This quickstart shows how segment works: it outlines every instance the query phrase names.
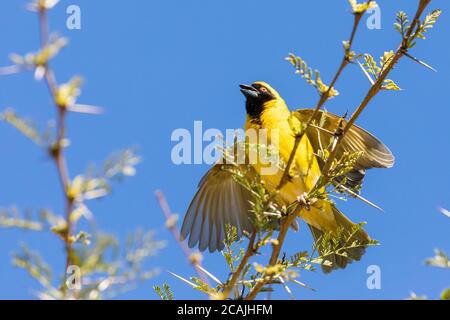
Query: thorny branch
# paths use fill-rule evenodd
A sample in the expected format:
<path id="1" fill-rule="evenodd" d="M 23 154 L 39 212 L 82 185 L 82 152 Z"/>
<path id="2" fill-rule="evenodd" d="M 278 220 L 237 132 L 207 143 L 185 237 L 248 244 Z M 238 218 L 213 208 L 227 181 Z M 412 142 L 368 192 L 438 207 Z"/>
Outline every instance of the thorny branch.
<path id="1" fill-rule="evenodd" d="M 296 152 L 298 148 L 306 128 L 311 125 L 314 119 L 322 107 L 329 98 L 330 93 L 345 68 L 351 61 L 351 48 L 359 25 L 363 14 L 363 12 L 354 14 L 354 21 L 349 40 L 345 45 L 345 51 L 340 65 L 326 92 L 322 94 L 311 117 L 300 134 L 296 135 L 294 145 L 289 157 L 287 164 L 276 190 L 276 192 L 282 189 L 289 179 L 290 169 L 295 159 Z M 240 262 L 238 268 L 234 271 L 230 280 L 222 293 L 224 298 L 228 298 L 230 292 L 234 286 L 241 273 L 248 261 L 254 254 L 254 233 L 250 239 L 248 247 L 243 257 Z M 286 217 L 280 228 L 276 244 L 274 244 L 271 256 L 269 262 L 269 266 L 274 266 L 277 262 L 282 247 L 289 227 L 295 219 L 295 215 L 292 214 Z M 246 299 L 250 300 L 255 298 L 266 282 L 261 278 L 246 298 Z"/>
<path id="2" fill-rule="evenodd" d="M 244 255 L 235 271 L 232 274 L 231 278 L 226 285 L 222 293 L 222 298 L 224 299 L 228 299 L 229 295 L 235 286 L 237 282 L 249 260 L 255 253 L 255 248 L 254 246 L 257 233 L 255 230 L 251 235 L 249 239 L 249 243 Z"/>
<path id="3" fill-rule="evenodd" d="M 50 153 L 55 163 L 63 191 L 65 203 L 66 223 L 66 230 L 64 234 L 66 256 L 65 271 L 73 263 L 72 258 L 72 241 L 73 231 L 75 227 L 71 220 L 71 216 L 74 206 L 74 200 L 69 191 L 71 182 L 67 166 L 67 161 L 64 152 L 66 125 L 66 116 L 67 112 L 64 106 L 59 105 L 56 98 L 58 89 L 58 86 L 48 61 L 44 64 L 44 77 L 57 110 L 57 129 L 56 127 L 57 133 L 56 140 L 51 148 Z M 39 29 L 41 50 L 45 49 L 48 43 L 49 34 L 48 32 L 47 9 L 44 5 L 38 7 Z M 63 273 L 66 277 L 66 272 Z"/>
<path id="4" fill-rule="evenodd" d="M 0 119 L 10 124 L 46 151 L 55 165 L 62 189 L 65 207 L 61 216 L 53 214 L 51 210 L 46 209 L 39 211 L 39 220 L 31 219 L 31 213 L 27 211 L 22 218 L 16 210 L 0 210 L 0 226 L 40 231 L 48 229 L 64 242 L 65 250 L 65 262 L 66 268 L 63 273 L 62 282 L 53 288 L 53 277 L 49 267 L 37 252 L 32 252 L 23 244 L 21 252 L 14 255 L 13 265 L 25 270 L 42 285 L 44 291 L 35 293 L 41 299 L 102 299 L 130 289 L 136 284 L 153 276 L 157 270 L 144 270 L 142 261 L 156 253 L 163 243 L 154 241 L 152 232 L 138 231 L 129 236 L 123 250 L 115 236 L 97 232 L 91 213 L 83 201 L 104 197 L 110 190 L 109 180 L 125 176 L 132 176 L 136 173 L 134 168 L 140 161 L 131 148 L 107 158 L 101 171 L 92 165 L 85 175 L 78 175 L 72 181 L 68 169 L 65 150 L 68 144 L 66 134 L 68 111 L 91 113 L 99 113 L 101 109 L 93 106 L 77 104 L 76 99 L 80 93 L 79 88 L 81 80 L 76 76 L 67 84 L 58 84 L 55 75 L 50 67 L 49 62 L 66 43 L 65 39 L 49 36 L 48 12 L 59 1 L 35 0 L 27 6 L 31 11 L 35 11 L 38 19 L 39 51 L 20 56 L 12 53 L 10 58 L 15 65 L 0 69 L 0 75 L 15 73 L 25 70 L 34 70 L 35 80 L 44 80 L 55 108 L 55 126 L 51 125 L 41 134 L 32 123 L 16 116 L 14 111 L 7 111 L 0 115 Z M 86 231 L 77 230 L 77 222 L 83 216 L 88 220 L 90 227 L 95 233 L 94 237 Z M 73 287 L 69 287 L 67 282 L 68 276 L 66 270 L 75 263 L 80 269 L 73 272 Z M 84 286 L 81 291 L 77 284 Z M 82 278 L 77 277 L 81 273 Z"/>
<path id="5" fill-rule="evenodd" d="M 371 101 L 379 92 L 382 88 L 383 83 L 398 61 L 407 53 L 408 47 L 408 41 L 413 34 L 418 32 L 417 27 L 420 23 L 420 18 L 423 12 L 431 0 L 420 0 L 414 19 L 409 29 L 391 60 L 376 81 L 371 87 L 363 100 L 339 134 L 335 134 L 335 136 L 330 154 L 321 172 L 321 176 L 313 189 L 308 193 L 310 194 L 318 188 L 321 188 L 329 182 L 329 172 L 334 161 L 340 144 L 348 131 Z M 355 14 L 355 18 L 350 40 L 346 49 L 344 58 L 335 76 L 326 93 L 322 95 L 313 114 L 309 120 L 307 126 L 311 124 L 312 121 L 323 105 L 328 99 L 329 93 L 345 67 L 349 62 L 349 55 L 351 47 L 357 27 L 360 21 L 362 14 Z M 287 231 L 292 222 L 295 220 L 295 214 L 291 214 L 286 218 L 280 229 L 277 244 L 273 247 L 271 257 L 268 265 L 272 266 L 276 265 Z M 287 181 L 292 163 L 294 159 L 300 141 L 305 131 L 304 129 L 301 134 L 297 135 L 294 146 L 279 186 L 277 186 L 279 191 Z M 253 288 L 246 298 L 248 300 L 254 299 L 266 283 L 265 279 L 261 279 Z"/>
<path id="6" fill-rule="evenodd" d="M 341 134 L 335 136 L 335 141 L 329 157 L 328 158 L 322 170 L 322 174 L 325 179 L 324 183 L 328 182 L 329 175 L 329 171 L 335 158 L 338 147 L 348 131 L 373 98 L 378 94 L 382 87 L 383 83 L 398 61 L 407 53 L 408 47 L 408 40 L 412 35 L 412 33 L 420 22 L 420 17 L 424 10 L 431 0 L 421 0 L 420 2 L 411 26 L 406 34 L 397 50 L 388 65 L 383 70 L 381 74 L 376 81 L 371 87 L 363 100 L 344 127 Z"/>
<path id="7" fill-rule="evenodd" d="M 364 12 L 354 13 L 354 19 L 352 28 L 349 40 L 344 44 L 344 55 L 342 59 L 341 63 L 332 80 L 326 92 L 320 95 L 320 98 L 315 108 L 313 113 L 307 122 L 305 127 L 300 134 L 295 137 L 295 143 L 287 163 L 286 170 L 285 170 L 278 186 L 276 190 L 281 190 L 283 186 L 287 183 L 289 176 L 290 169 L 295 158 L 295 155 L 299 145 L 304 133 L 309 126 L 311 126 L 313 121 L 323 106 L 328 100 L 330 97 L 330 93 L 333 89 L 337 81 L 341 75 L 346 66 L 351 62 L 351 50 L 357 30 Z M 368 1 L 369 4 L 372 1 Z"/>
<path id="8" fill-rule="evenodd" d="M 359 24 L 364 13 L 355 13 L 354 16 L 353 26 L 351 32 L 350 37 L 345 47 L 344 55 L 340 65 L 326 92 L 320 95 L 320 98 L 313 113 L 307 123 L 305 127 L 300 134 L 296 135 L 294 145 L 286 166 L 285 170 L 277 188 L 277 190 L 281 190 L 288 180 L 293 161 L 294 161 L 297 150 L 303 136 L 308 126 L 312 125 L 313 120 L 327 100 L 329 99 L 329 95 L 346 66 L 350 63 L 350 57 L 351 49 Z M 295 215 L 292 214 L 286 217 L 281 227 L 278 236 L 276 245 L 274 245 L 268 266 L 274 266 L 277 262 L 282 247 L 289 227 L 295 219 Z M 265 284 L 265 282 L 261 279 L 255 286 L 246 298 L 248 300 L 254 299 Z"/>

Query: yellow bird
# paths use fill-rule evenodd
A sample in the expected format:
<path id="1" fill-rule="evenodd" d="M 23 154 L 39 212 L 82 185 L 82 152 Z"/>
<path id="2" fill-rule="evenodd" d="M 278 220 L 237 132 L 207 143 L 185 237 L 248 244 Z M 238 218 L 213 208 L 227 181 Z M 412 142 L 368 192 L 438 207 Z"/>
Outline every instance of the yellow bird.
<path id="1" fill-rule="evenodd" d="M 182 241 L 189 237 L 188 244 L 191 248 L 198 244 L 200 251 L 208 250 L 212 252 L 224 249 L 225 229 L 226 224 L 235 226 L 240 237 L 245 232 L 254 232 L 250 202 L 252 197 L 248 190 L 236 181 L 230 171 L 225 169 L 223 164 L 218 163 L 209 170 L 199 183 L 199 188 L 188 209 L 182 225 L 181 234 Z M 241 91 L 246 98 L 246 117 L 245 129 L 266 130 L 277 130 L 279 137 L 279 156 L 286 164 L 293 149 L 295 138 L 292 129 L 292 119 L 305 124 L 313 114 L 312 109 L 301 109 L 291 113 L 286 104 L 277 91 L 265 82 L 256 82 L 251 85 L 240 85 Z M 321 173 L 321 164 L 316 156 L 317 152 L 328 145 L 332 136 L 323 130 L 310 126 L 301 140 L 292 165 L 295 173 L 281 189 L 277 201 L 283 204 L 293 203 L 301 195 L 313 188 Z M 366 168 L 388 168 L 394 165 L 394 157 L 387 147 L 370 133 L 356 126 L 352 126 L 342 141 L 337 151 L 337 160 L 346 152 L 361 152 L 354 169 L 346 175 L 345 184 L 350 187 L 358 185 L 364 177 Z M 356 225 L 328 201 L 320 200 L 308 209 L 299 209 L 297 215 L 309 225 L 315 242 L 325 233 L 335 234 L 339 229 L 351 235 Z M 359 260 L 364 253 L 364 248 L 343 249 L 341 254 L 328 256 L 322 269 L 326 272 L 339 268 L 345 268 L 347 264 L 355 260 Z M 259 163 L 251 164 L 269 191 L 273 191 L 278 185 L 284 171 L 280 169 L 274 174 L 263 174 Z M 330 113 L 321 111 L 316 119 L 324 129 L 335 133 L 340 118 Z M 352 236 L 351 241 L 357 240 L 365 244 L 371 239 L 364 230 L 360 229 Z"/>

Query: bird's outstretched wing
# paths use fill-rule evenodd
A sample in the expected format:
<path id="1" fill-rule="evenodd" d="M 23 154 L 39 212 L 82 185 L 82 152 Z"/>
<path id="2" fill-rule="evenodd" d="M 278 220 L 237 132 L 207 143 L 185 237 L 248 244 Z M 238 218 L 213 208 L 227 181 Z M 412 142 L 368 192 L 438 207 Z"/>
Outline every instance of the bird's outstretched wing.
<path id="1" fill-rule="evenodd" d="M 207 247 L 210 252 L 223 249 L 226 235 L 225 227 L 227 224 L 236 227 L 238 237 L 241 237 L 244 231 L 251 233 L 254 229 L 251 217 L 252 217 L 250 201 L 252 199 L 250 192 L 235 179 L 229 165 L 215 164 L 205 175 L 200 182 L 198 189 L 188 209 L 184 219 L 181 231 L 181 240 L 185 239 L 189 236 L 188 244 L 190 248 L 198 245 L 200 251 L 204 251 Z M 248 174 L 254 168 L 243 165 L 238 167 L 234 166 L 234 169 L 242 168 Z"/>
<path id="2" fill-rule="evenodd" d="M 390 150 L 379 140 L 374 136 L 360 127 L 353 125 L 349 130 L 338 147 L 336 157 L 338 159 L 346 152 L 353 153 L 362 151 L 361 155 L 358 159 L 354 169 L 347 174 L 347 186 L 351 187 L 360 183 L 364 177 L 366 169 L 375 168 L 389 168 L 393 166 L 394 162 L 394 157 Z M 307 130 L 307 135 L 315 151 L 319 150 L 328 146 L 333 136 L 329 132 L 335 132 L 338 127 L 340 117 L 328 112 L 320 111 L 314 120 L 316 124 L 325 130 L 310 126 Z M 313 114 L 314 109 L 298 109 L 293 114 L 303 123 L 307 122 Z M 345 119 L 343 123 L 345 125 Z"/>

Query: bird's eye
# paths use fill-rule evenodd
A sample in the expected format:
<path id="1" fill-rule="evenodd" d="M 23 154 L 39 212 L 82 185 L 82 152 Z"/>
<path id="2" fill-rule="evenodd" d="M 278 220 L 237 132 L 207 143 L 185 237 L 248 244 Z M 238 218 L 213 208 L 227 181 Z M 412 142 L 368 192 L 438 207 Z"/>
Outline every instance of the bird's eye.
<path id="1" fill-rule="evenodd" d="M 264 87 L 261 87 L 260 90 L 262 93 L 268 93 L 268 89 Z"/>

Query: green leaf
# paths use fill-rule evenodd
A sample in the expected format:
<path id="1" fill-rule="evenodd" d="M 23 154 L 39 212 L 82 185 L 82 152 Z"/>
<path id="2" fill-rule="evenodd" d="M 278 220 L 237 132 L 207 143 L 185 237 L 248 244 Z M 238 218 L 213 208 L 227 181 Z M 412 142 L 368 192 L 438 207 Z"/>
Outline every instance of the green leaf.
<path id="1" fill-rule="evenodd" d="M 409 39 L 407 39 L 407 43 L 408 49 L 410 49 L 415 46 L 415 39 L 420 39 L 424 40 L 426 39 L 425 34 L 431 29 L 432 29 L 437 20 L 441 14 L 442 12 L 441 10 L 437 9 L 428 14 L 425 18 L 423 22 L 419 24 L 416 31 L 411 35 Z"/>
<path id="2" fill-rule="evenodd" d="M 172 291 L 167 283 L 165 283 L 164 282 L 162 290 L 158 285 L 153 286 L 153 288 L 157 294 L 158 294 L 162 301 L 163 300 L 173 300 L 173 295 Z"/>
<path id="3" fill-rule="evenodd" d="M 21 245 L 21 250 L 19 253 L 15 253 L 13 257 L 13 265 L 17 267 L 21 268 L 27 271 L 29 275 L 41 283 L 41 285 L 47 288 L 51 287 L 52 279 L 52 272 L 48 264 L 44 262 L 44 261 L 38 253 L 30 250 L 23 242 Z"/>
<path id="4" fill-rule="evenodd" d="M 13 109 L 9 109 L 4 112 L 0 114 L 0 121 L 4 121 L 12 126 L 25 136 L 38 145 L 42 145 L 43 143 L 41 136 L 37 130 L 34 124 L 29 120 L 18 117 Z"/>
<path id="5" fill-rule="evenodd" d="M 375 78 L 378 78 L 379 75 L 382 70 L 377 64 L 374 58 L 369 54 L 365 54 L 364 57 L 364 61 L 363 65 L 368 73 L 369 73 L 375 76 Z"/>
<path id="6" fill-rule="evenodd" d="M 426 265 L 443 268 L 450 268 L 450 263 L 449 258 L 442 250 L 436 249 L 435 252 L 435 257 L 427 259 L 425 262 Z"/>
<path id="7" fill-rule="evenodd" d="M 354 14 L 361 14 L 368 10 L 369 9 L 377 7 L 377 5 L 375 1 L 367 1 L 361 4 L 356 1 L 358 0 L 349 0 L 349 2 L 352 8 Z"/>
<path id="8" fill-rule="evenodd" d="M 312 70 L 302 58 L 291 53 L 285 59 L 290 62 L 295 68 L 295 73 L 300 74 L 302 78 L 304 78 L 309 85 L 313 86 L 317 90 L 320 95 L 325 95 L 328 91 L 328 98 L 332 98 L 340 94 L 334 87 L 330 89 L 328 85 L 324 84 L 320 76 L 320 72 L 317 70 Z"/>
<path id="9" fill-rule="evenodd" d="M 42 231 L 44 228 L 44 221 L 39 221 L 32 219 L 31 215 L 28 211 L 21 215 L 16 208 L 13 208 L 9 210 L 0 209 L 0 227 L 7 228 L 17 228 L 26 230 L 37 231 Z"/>
<path id="10" fill-rule="evenodd" d="M 394 81 L 390 79 L 386 79 L 383 84 L 382 89 L 386 90 L 390 90 L 399 91 L 402 89 L 398 87 Z"/>
<path id="11" fill-rule="evenodd" d="M 394 24 L 395 29 L 401 34 L 402 38 L 404 38 L 408 29 L 408 25 L 409 21 L 407 15 L 404 11 L 399 11 L 401 12 L 398 12 L 396 17 L 396 21 Z"/>

